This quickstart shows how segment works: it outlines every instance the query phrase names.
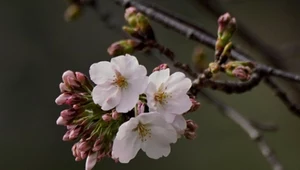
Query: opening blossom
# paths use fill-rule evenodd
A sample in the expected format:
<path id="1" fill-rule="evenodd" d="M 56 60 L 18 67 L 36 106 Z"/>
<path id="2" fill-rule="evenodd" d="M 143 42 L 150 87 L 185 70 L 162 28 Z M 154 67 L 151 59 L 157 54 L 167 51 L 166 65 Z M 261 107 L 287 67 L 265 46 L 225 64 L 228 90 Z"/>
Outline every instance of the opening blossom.
<path id="1" fill-rule="evenodd" d="M 168 156 L 171 149 L 169 144 L 177 142 L 177 133 L 175 129 L 171 124 L 167 123 L 162 115 L 158 113 L 154 112 L 149 113 L 142 113 L 135 117 L 124 123 L 120 126 L 113 144 L 112 153 L 112 157 L 118 159 L 122 163 L 127 163 L 136 156 L 139 150 L 142 149 L 146 154 L 149 158 L 157 159 L 163 156 Z"/>
<path id="2" fill-rule="evenodd" d="M 151 111 L 155 111 L 159 113 L 163 114 L 168 123 L 172 123 L 177 115 L 181 115 L 190 109 L 192 105 L 192 103 L 187 93 L 190 88 L 192 84 L 191 80 L 187 78 L 184 74 L 180 72 L 176 72 L 170 75 L 170 70 L 168 67 L 167 69 L 153 72 L 149 77 L 149 83 L 147 89 L 146 88 L 147 104 Z"/>
<path id="3" fill-rule="evenodd" d="M 103 61 L 96 63 L 91 65 L 90 70 L 90 75 L 91 79 L 96 85 L 92 92 L 93 101 L 101 106 L 101 109 L 105 111 L 109 110 L 115 107 L 117 112 L 125 113 L 131 110 L 136 104 L 139 98 L 139 95 L 143 93 L 148 83 L 147 71 L 145 67 L 139 64 L 136 57 L 126 54 L 111 59 L 111 62 Z"/>

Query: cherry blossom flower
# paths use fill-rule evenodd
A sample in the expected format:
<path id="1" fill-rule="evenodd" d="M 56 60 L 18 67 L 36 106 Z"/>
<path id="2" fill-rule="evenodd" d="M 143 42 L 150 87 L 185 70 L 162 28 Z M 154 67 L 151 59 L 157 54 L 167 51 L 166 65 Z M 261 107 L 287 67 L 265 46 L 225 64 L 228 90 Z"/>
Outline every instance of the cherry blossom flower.
<path id="1" fill-rule="evenodd" d="M 167 121 L 167 122 L 172 123 L 177 115 L 181 115 L 192 107 L 192 103 L 187 93 L 190 88 L 192 84 L 190 79 L 186 78 L 184 74 L 180 72 L 175 72 L 170 77 L 170 69 L 166 69 L 164 70 L 156 71 L 152 73 L 149 77 L 149 83 L 147 89 L 146 88 L 147 104 L 151 111 L 155 111 L 163 114 Z"/>
<path id="2" fill-rule="evenodd" d="M 139 150 L 142 149 L 146 154 L 149 158 L 157 159 L 163 156 L 168 156 L 171 149 L 169 144 L 177 142 L 177 133 L 175 129 L 171 124 L 166 122 L 164 118 L 161 114 L 154 112 L 148 113 L 142 113 L 126 122 L 121 125 L 113 143 L 112 154 L 112 158 L 116 158 L 122 163 L 127 163 L 136 156 Z"/>
<path id="3" fill-rule="evenodd" d="M 96 85 L 92 92 L 93 101 L 101 106 L 101 109 L 105 111 L 109 110 L 115 107 L 117 112 L 125 113 L 132 109 L 136 104 L 138 100 L 140 94 L 144 93 L 146 87 L 148 83 L 147 71 L 145 67 L 139 64 L 136 57 L 126 54 L 111 59 L 111 62 L 103 61 L 96 63 L 91 65 L 90 70 L 90 75 L 91 79 Z"/>

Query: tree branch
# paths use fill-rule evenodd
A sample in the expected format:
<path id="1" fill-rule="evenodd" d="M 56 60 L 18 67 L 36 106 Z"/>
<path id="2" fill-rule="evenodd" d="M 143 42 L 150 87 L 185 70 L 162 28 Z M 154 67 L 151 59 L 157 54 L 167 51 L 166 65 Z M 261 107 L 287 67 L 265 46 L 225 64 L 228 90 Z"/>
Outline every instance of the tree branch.
<path id="1" fill-rule="evenodd" d="M 208 32 L 201 28 L 197 26 L 187 22 L 182 19 L 159 8 L 153 5 L 148 4 L 145 2 L 141 2 L 134 0 L 115 0 L 116 3 L 125 7 L 134 6 L 138 10 L 143 13 L 147 16 L 155 21 L 160 23 L 163 25 L 176 31 L 190 39 L 199 42 L 208 46 L 209 47 L 214 48 L 215 46 L 216 38 Z M 277 76 L 282 78 L 300 83 L 300 76 L 296 74 L 288 72 L 283 71 L 266 65 L 257 63 L 257 69 L 261 72 L 267 75 Z M 233 46 L 232 54 L 233 58 L 240 60 L 249 61 L 248 56 L 244 54 L 237 48 Z"/>
<path id="2" fill-rule="evenodd" d="M 116 3 L 124 7 L 134 6 L 136 8 L 147 16 L 155 21 L 160 23 L 165 26 L 174 30 L 190 39 L 204 44 L 209 47 L 214 49 L 216 40 L 215 36 L 212 35 L 208 32 L 201 28 L 197 26 L 187 22 L 173 14 L 172 15 L 166 11 L 161 9 L 162 8 L 155 7 L 144 2 L 140 2 L 133 0 L 115 0 Z M 267 75 L 274 75 L 290 80 L 299 81 L 299 77 L 298 75 L 286 72 L 261 64 L 256 64 L 257 68 L 256 69 L 263 73 Z M 237 48 L 234 48 L 231 53 L 233 58 L 237 60 L 250 61 L 250 57 Z M 282 95 L 279 95 L 280 99 L 284 102 L 290 101 L 290 105 L 295 105 L 289 100 L 282 98 Z M 291 110 L 296 115 L 300 115 L 299 111 L 295 109 Z M 269 83 L 270 82 L 278 87 L 280 87 L 276 83 L 269 79 Z M 285 94 L 283 90 L 279 90 L 284 94 Z"/>

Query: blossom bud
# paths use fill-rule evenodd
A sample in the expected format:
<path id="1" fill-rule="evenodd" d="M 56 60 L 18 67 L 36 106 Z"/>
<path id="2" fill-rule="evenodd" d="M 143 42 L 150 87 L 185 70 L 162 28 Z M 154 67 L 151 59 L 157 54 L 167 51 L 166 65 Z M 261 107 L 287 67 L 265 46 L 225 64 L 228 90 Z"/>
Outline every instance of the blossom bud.
<path id="1" fill-rule="evenodd" d="M 81 152 L 85 152 L 89 151 L 92 147 L 89 143 L 90 142 L 81 139 L 78 144 L 78 148 Z"/>
<path id="2" fill-rule="evenodd" d="M 121 115 L 121 113 L 118 113 L 115 109 L 112 113 L 112 116 L 113 120 L 117 120 Z"/>
<path id="3" fill-rule="evenodd" d="M 55 102 L 57 105 L 61 105 L 65 104 L 67 100 L 71 97 L 71 95 L 67 93 L 63 93 L 57 97 L 55 101 Z"/>
<path id="4" fill-rule="evenodd" d="M 69 138 L 69 140 L 73 140 L 77 138 L 80 134 L 82 132 L 83 128 L 82 126 L 76 126 L 74 129 L 70 129 Z"/>
<path id="5" fill-rule="evenodd" d="M 137 14 L 138 12 L 136 8 L 134 7 L 130 7 L 126 9 L 125 12 L 124 16 L 125 20 L 127 20 L 133 15 Z"/>
<path id="6" fill-rule="evenodd" d="M 99 152 L 93 152 L 95 153 L 91 152 L 87 157 L 85 168 L 85 170 L 92 170 L 92 169 L 95 165 L 97 161 L 98 153 Z"/>
<path id="7" fill-rule="evenodd" d="M 64 17 L 67 22 L 72 21 L 76 19 L 80 16 L 81 12 L 81 6 L 78 4 L 72 3 L 74 4 L 69 5 L 66 10 L 64 16 Z"/>
<path id="8" fill-rule="evenodd" d="M 68 92 L 72 91 L 71 90 L 71 89 L 67 87 L 65 83 L 61 83 L 60 82 L 59 87 L 61 93 Z"/>
<path id="9" fill-rule="evenodd" d="M 115 56 L 127 54 L 132 54 L 139 43 L 137 41 L 130 39 L 126 40 L 122 40 L 114 43 L 107 49 L 107 52 L 110 54 L 108 55 Z"/>
<path id="10" fill-rule="evenodd" d="M 187 120 L 186 123 L 187 123 L 187 127 L 184 133 L 185 138 L 192 140 L 196 138 L 196 131 L 198 127 L 198 126 L 195 122 L 191 120 Z"/>
<path id="11" fill-rule="evenodd" d="M 243 66 L 239 66 L 235 68 L 232 72 L 233 75 L 242 81 L 246 81 L 250 79 L 251 77 L 251 72 L 252 72 L 250 68 L 248 67 Z"/>
<path id="12" fill-rule="evenodd" d="M 97 139 L 96 140 L 93 146 L 92 151 L 96 152 L 100 150 L 102 148 L 103 138 L 104 137 L 101 137 Z"/>
<path id="13" fill-rule="evenodd" d="M 62 76 L 62 79 L 66 86 L 73 87 L 78 87 L 80 86 L 77 81 L 75 75 L 73 71 L 67 70 L 69 71 L 65 71 Z"/>
<path id="14" fill-rule="evenodd" d="M 107 122 L 111 121 L 112 117 L 107 113 L 103 115 L 102 114 L 102 119 L 106 122 Z"/>
<path id="15" fill-rule="evenodd" d="M 153 72 L 167 69 L 168 68 L 169 68 L 167 64 L 160 64 L 160 65 L 154 68 L 153 71 Z"/>
<path id="16" fill-rule="evenodd" d="M 139 101 L 138 100 L 137 107 L 137 111 L 138 113 L 136 114 L 140 114 L 145 112 L 145 104 L 143 102 Z"/>
<path id="17" fill-rule="evenodd" d="M 72 109 L 66 109 L 62 111 L 61 111 L 60 115 L 64 120 L 69 121 L 73 119 L 77 116 L 78 112 Z"/>
<path id="18" fill-rule="evenodd" d="M 218 34 L 222 34 L 223 33 L 226 26 L 227 26 L 231 19 L 231 17 L 229 13 L 224 13 L 226 14 L 221 15 L 218 20 L 218 26 L 219 24 L 218 30 Z"/>
<path id="19" fill-rule="evenodd" d="M 200 106 L 200 101 L 199 103 L 193 95 L 191 98 L 190 96 L 190 99 L 192 103 L 192 105 L 189 111 L 187 112 L 193 112 L 197 110 Z"/>
<path id="20" fill-rule="evenodd" d="M 69 139 L 70 131 L 67 131 L 64 135 L 62 140 L 65 141 L 69 141 Z"/>
<path id="21" fill-rule="evenodd" d="M 187 128 L 190 132 L 191 131 L 195 132 L 197 130 L 198 126 L 193 120 L 188 120 L 186 121 L 187 123 Z"/>
<path id="22" fill-rule="evenodd" d="M 191 132 L 187 131 L 189 132 L 185 132 L 184 135 L 186 139 L 193 140 L 196 138 L 196 133 L 195 132 Z"/>
<path id="23" fill-rule="evenodd" d="M 81 85 L 85 85 L 87 81 L 87 78 L 83 73 L 79 72 L 75 72 L 76 78 L 78 82 L 80 82 Z"/>
<path id="24" fill-rule="evenodd" d="M 68 121 L 67 121 L 61 116 L 57 119 L 56 124 L 59 125 L 65 125 L 63 126 L 67 125 Z"/>
<path id="25" fill-rule="evenodd" d="M 255 68 L 255 66 L 252 62 L 234 61 L 230 61 L 232 62 L 228 62 L 225 66 L 225 71 L 227 75 L 236 77 L 242 81 L 245 81 L 250 79 L 254 68 Z"/>

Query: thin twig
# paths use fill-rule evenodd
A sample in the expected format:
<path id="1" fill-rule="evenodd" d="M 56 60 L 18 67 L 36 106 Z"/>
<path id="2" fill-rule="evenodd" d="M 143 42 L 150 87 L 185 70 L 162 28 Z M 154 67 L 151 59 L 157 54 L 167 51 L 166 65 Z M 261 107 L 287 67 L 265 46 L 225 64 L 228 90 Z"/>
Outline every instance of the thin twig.
<path id="1" fill-rule="evenodd" d="M 251 121 L 250 121 L 235 110 L 232 108 L 226 105 L 209 94 L 203 91 L 199 91 L 199 93 L 212 103 L 219 108 L 220 112 L 222 112 L 224 116 L 228 117 L 230 119 L 235 123 L 241 127 L 249 136 L 252 141 L 256 142 L 262 154 L 267 160 L 273 170 L 283 170 L 283 167 L 277 158 L 274 152 L 268 145 L 263 135 L 252 125 Z"/>
<path id="2" fill-rule="evenodd" d="M 279 86 L 270 79 L 271 78 L 266 78 L 265 81 L 266 85 L 267 83 L 269 87 L 272 88 L 276 95 L 279 97 L 289 110 L 291 110 L 296 116 L 300 117 L 300 108 L 289 99 L 284 91 L 282 91 L 282 89 L 278 87 Z"/>

